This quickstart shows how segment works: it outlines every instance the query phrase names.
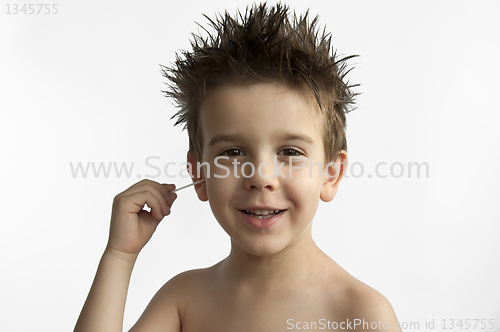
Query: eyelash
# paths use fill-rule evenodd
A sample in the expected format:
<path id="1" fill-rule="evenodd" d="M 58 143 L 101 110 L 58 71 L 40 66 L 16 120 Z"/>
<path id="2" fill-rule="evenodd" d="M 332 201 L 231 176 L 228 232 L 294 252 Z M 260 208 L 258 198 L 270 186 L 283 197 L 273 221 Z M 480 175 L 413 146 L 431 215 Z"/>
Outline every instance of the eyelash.
<path id="1" fill-rule="evenodd" d="M 304 155 L 306 154 L 302 151 L 296 148 L 288 147 L 286 147 L 282 149 L 277 153 L 280 154 L 284 151 L 288 151 L 288 152 L 292 151 L 295 153 L 293 154 L 288 156 L 299 156 Z"/>
<path id="2" fill-rule="evenodd" d="M 230 157 L 234 157 L 241 156 L 243 152 L 242 150 L 238 148 L 232 147 L 233 148 L 229 148 L 223 151 L 220 155 L 225 155 Z M 278 152 L 278 155 L 286 155 L 283 153 L 284 154 L 280 153 L 286 151 L 288 152 L 293 151 L 294 154 L 287 156 L 299 156 L 304 155 L 306 154 L 302 151 L 296 148 L 289 147 L 285 147 Z M 240 153 L 236 155 L 231 155 L 228 153 L 232 152 L 238 151 Z"/>
<path id="3" fill-rule="evenodd" d="M 231 157 L 241 156 L 241 154 L 235 155 L 229 155 L 229 152 L 240 151 L 238 152 L 243 153 L 243 151 L 242 150 L 238 148 L 232 147 L 233 148 L 229 148 L 223 151 L 222 152 L 220 155 L 225 155 Z"/>

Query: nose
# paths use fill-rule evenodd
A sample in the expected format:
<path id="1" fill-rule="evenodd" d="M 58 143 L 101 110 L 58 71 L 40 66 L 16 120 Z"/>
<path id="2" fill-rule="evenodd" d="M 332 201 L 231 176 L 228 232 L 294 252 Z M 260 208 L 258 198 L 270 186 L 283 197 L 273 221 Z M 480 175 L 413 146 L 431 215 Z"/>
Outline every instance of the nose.
<path id="1" fill-rule="evenodd" d="M 246 190 L 261 190 L 265 189 L 271 191 L 278 189 L 280 184 L 279 179 L 274 175 L 274 171 L 273 160 L 261 160 L 263 159 L 253 162 L 255 173 L 250 171 L 251 166 L 247 165 L 241 168 L 242 172 L 244 172 L 246 176 L 244 176 L 244 186 Z"/>

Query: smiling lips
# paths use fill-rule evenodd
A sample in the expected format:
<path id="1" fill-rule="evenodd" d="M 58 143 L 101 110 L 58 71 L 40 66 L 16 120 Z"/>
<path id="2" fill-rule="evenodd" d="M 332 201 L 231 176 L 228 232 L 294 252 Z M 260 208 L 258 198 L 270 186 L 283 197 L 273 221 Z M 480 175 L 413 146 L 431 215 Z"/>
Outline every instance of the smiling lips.
<path id="1" fill-rule="evenodd" d="M 239 210 L 244 220 L 250 225 L 254 228 L 261 229 L 266 229 L 270 227 L 275 224 L 279 220 L 280 220 L 282 216 L 287 210 L 281 210 L 273 208 L 262 209 L 264 208 L 257 209 L 245 209 Z"/>
<path id="2" fill-rule="evenodd" d="M 280 213 L 283 210 L 269 210 L 266 209 L 262 210 L 243 210 L 246 214 L 255 218 L 262 219 L 266 219 L 274 216 Z"/>

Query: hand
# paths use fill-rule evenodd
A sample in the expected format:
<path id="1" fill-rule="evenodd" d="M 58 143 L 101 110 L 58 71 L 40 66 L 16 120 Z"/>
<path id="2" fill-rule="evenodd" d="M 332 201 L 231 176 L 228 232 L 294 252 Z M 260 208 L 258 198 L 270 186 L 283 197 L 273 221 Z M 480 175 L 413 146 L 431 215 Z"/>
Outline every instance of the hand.
<path id="1" fill-rule="evenodd" d="M 136 257 L 150 239 L 160 222 L 165 216 L 170 214 L 170 208 L 177 195 L 170 192 L 175 189 L 175 185 L 171 184 L 162 184 L 146 179 L 135 184 L 114 198 L 112 212 L 109 238 L 106 250 L 125 254 Z M 150 212 L 142 209 L 146 203 L 151 208 Z"/>

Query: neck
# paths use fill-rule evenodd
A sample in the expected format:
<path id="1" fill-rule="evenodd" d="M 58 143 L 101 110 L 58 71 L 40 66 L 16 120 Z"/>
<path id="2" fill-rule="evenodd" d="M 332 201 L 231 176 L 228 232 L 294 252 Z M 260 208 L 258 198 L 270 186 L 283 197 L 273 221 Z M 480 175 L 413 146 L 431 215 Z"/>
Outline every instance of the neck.
<path id="1" fill-rule="evenodd" d="M 269 256 L 256 256 L 249 253 L 232 240 L 231 247 L 231 253 L 223 262 L 221 266 L 222 272 L 226 277 L 228 282 L 233 282 L 251 289 L 260 289 L 282 285 L 292 285 L 305 280 L 310 273 L 316 271 L 328 258 L 317 246 L 311 238 L 310 226 L 303 235 L 298 239 L 279 252 Z"/>

